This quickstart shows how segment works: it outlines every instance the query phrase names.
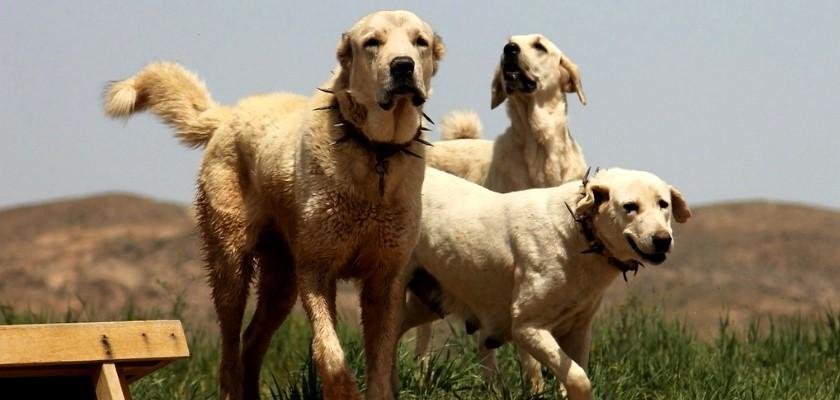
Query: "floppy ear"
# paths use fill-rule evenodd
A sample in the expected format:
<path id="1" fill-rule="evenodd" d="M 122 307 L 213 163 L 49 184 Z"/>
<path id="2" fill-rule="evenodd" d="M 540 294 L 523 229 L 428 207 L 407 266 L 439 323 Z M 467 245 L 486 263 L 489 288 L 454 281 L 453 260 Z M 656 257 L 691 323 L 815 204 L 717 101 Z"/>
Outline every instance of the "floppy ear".
<path id="1" fill-rule="evenodd" d="M 336 55 L 339 62 L 343 69 L 349 69 L 350 65 L 352 61 L 352 46 L 349 33 L 344 32 L 342 36 L 337 45 L 336 51 Z"/>
<path id="2" fill-rule="evenodd" d="M 569 59 L 566 55 L 562 55 L 560 59 L 560 66 L 567 71 L 569 75 L 569 79 L 561 85 L 564 92 L 569 93 L 575 92 L 583 106 L 587 103 L 585 94 L 581 82 L 579 70 L 576 64 Z"/>
<path id="3" fill-rule="evenodd" d="M 501 66 L 498 65 L 495 72 L 493 80 L 491 86 L 491 109 L 494 109 L 504 102 L 507 96 L 502 78 Z"/>
<path id="4" fill-rule="evenodd" d="M 692 215 L 688 205 L 681 193 L 673 186 L 670 186 L 671 199 L 672 207 L 672 212 L 676 221 L 680 223 L 686 222 Z"/>
<path id="5" fill-rule="evenodd" d="M 444 43 L 442 39 L 438 34 L 434 34 L 433 41 L 433 48 L 432 46 L 434 63 L 433 66 L 433 75 L 437 72 L 439 62 L 446 53 L 446 49 Z"/>
<path id="6" fill-rule="evenodd" d="M 575 217 L 583 217 L 589 215 L 601 205 L 609 199 L 609 188 L 602 184 L 595 184 L 591 183 L 586 186 L 586 192 L 583 198 L 579 200 L 576 205 L 575 212 Z"/>

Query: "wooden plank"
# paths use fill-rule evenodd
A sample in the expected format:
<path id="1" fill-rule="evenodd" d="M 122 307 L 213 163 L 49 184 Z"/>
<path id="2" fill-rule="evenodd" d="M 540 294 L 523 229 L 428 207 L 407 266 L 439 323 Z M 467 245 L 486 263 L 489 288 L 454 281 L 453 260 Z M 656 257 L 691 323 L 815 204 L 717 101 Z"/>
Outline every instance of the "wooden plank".
<path id="1" fill-rule="evenodd" d="M 28 366 L 110 362 L 152 360 L 167 360 L 189 357 L 189 352 L 185 335 L 180 321 L 137 321 L 115 322 L 0 326 L 0 369 L 17 366 Z"/>
<path id="2" fill-rule="evenodd" d="M 125 400 L 133 400 L 130 392 L 129 383 L 125 376 L 125 372 L 118 365 L 117 370 L 119 378 L 120 387 L 122 390 L 123 396 Z"/>
<path id="3" fill-rule="evenodd" d="M 97 400 L 129 400 L 125 398 L 123 390 L 120 383 L 120 379 L 115 364 L 111 363 L 103 363 L 96 379 L 96 392 Z"/>
<path id="4" fill-rule="evenodd" d="M 92 363 L 87 364 L 72 364 L 6 367 L 0 367 L 0 378 L 29 377 L 64 376 L 89 376 L 98 370 L 100 364 Z M 117 366 L 121 374 L 131 383 L 171 363 L 174 360 L 146 360 L 142 361 L 123 361 L 117 362 Z"/>

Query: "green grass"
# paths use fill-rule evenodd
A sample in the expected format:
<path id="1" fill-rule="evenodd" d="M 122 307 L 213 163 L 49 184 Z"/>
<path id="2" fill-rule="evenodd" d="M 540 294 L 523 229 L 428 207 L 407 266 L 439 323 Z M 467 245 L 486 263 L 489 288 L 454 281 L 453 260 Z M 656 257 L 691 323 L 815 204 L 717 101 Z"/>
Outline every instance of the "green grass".
<path id="1" fill-rule="evenodd" d="M 826 313 L 821 321 L 788 320 L 781 322 L 760 319 L 741 331 L 733 330 L 726 319 L 722 319 L 717 337 L 703 340 L 680 322 L 665 319 L 656 309 L 645 308 L 632 301 L 621 308 L 601 313 L 595 325 L 590 370 L 596 398 L 603 399 L 840 399 L 840 314 Z M 485 384 L 476 359 L 473 338 L 455 333 L 432 358 L 427 369 L 412 356 L 410 343 L 401 346 L 399 355 L 401 399 L 556 399 L 556 381 L 546 372 L 547 392 L 534 396 L 529 395 L 520 376 L 519 366 L 512 346 L 505 346 L 499 353 L 502 381 L 491 388 Z M 218 343 L 215 332 L 188 328 L 192 358 L 175 363 L 133 384 L 131 390 L 136 399 L 212 399 L 216 397 L 216 371 L 218 363 Z M 264 399 L 318 399 L 320 391 L 309 355 L 310 332 L 306 320 L 295 314 L 275 335 L 263 368 Z M 72 322 L 97 319 L 71 312 L 55 315 L 16 311 L 0 306 L 0 323 Z M 362 383 L 363 357 L 360 334 L 342 323 L 339 331 L 351 368 Z M 120 315 L 98 319 L 180 318 L 184 308 L 175 306 L 171 311 L 142 313 L 131 308 Z"/>

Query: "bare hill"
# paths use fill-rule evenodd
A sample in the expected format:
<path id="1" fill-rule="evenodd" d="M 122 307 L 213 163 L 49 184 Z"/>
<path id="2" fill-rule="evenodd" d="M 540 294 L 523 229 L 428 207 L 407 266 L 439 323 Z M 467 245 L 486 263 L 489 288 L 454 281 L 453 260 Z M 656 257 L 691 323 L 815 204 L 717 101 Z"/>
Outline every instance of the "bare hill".
<path id="1" fill-rule="evenodd" d="M 88 198 L 58 201 L 0 211 L 0 302 L 18 308 L 30 308 L 37 311 L 61 312 L 69 308 L 76 310 L 84 308 L 101 312 L 117 312 L 132 303 L 139 308 L 170 308 L 181 294 L 189 304 L 198 305 L 205 303 L 209 293 L 204 283 L 198 242 L 190 209 L 182 205 L 163 203 L 124 194 L 110 194 Z"/>
<path id="2" fill-rule="evenodd" d="M 212 310 L 201 264 L 198 241 L 190 208 L 183 205 L 163 203 L 128 195 L 112 194 L 81 199 L 58 201 L 0 211 L 0 303 L 15 307 L 62 312 L 69 307 L 78 309 L 85 303 L 99 311 L 117 311 L 132 302 L 138 308 L 169 308 L 177 295 L 182 295 L 192 316 L 206 320 Z M 660 305 L 670 314 L 679 316 L 704 329 L 713 329 L 721 313 L 726 309 L 737 323 L 755 315 L 817 315 L 829 305 L 840 305 L 840 212 L 803 206 L 760 202 L 749 202 L 701 207 L 694 210 L 694 217 L 688 224 L 677 226 L 677 248 L 665 265 L 645 268 L 626 283 L 619 279 L 608 292 L 607 305 L 618 305 L 630 292 L 647 302 Z M 341 298 L 346 310 L 354 308 L 352 288 L 345 286 Z"/>
<path id="3" fill-rule="evenodd" d="M 754 316 L 818 316 L 831 305 L 838 307 L 840 301 L 840 212 L 797 205 L 762 202 L 744 202 L 701 207 L 694 210 L 694 216 L 687 224 L 676 226 L 676 247 L 668 262 L 660 266 L 646 268 L 626 284 L 621 280 L 615 283 L 608 294 L 607 304 L 617 304 L 629 292 L 645 300 L 660 305 L 669 313 L 678 315 L 704 329 L 716 329 L 719 317 L 726 311 L 733 322 L 742 322 Z"/>

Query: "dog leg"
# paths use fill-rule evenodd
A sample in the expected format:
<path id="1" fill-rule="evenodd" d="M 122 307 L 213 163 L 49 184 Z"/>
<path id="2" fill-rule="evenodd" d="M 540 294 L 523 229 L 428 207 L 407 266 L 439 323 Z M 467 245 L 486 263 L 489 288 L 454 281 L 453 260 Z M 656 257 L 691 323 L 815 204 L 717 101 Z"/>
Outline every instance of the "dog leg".
<path id="1" fill-rule="evenodd" d="M 335 328 L 336 322 L 336 278 L 328 274 L 329 268 L 319 268 L 317 263 L 307 262 L 303 260 L 296 260 L 300 297 L 313 331 L 312 347 L 314 362 L 320 379 L 323 384 L 324 400 L 358 400 L 360 397 L 355 379 L 350 373 L 345 363 L 345 356 Z"/>
<path id="2" fill-rule="evenodd" d="M 532 394 L 537 394 L 544 391 L 544 382 L 542 377 L 541 366 L 539 362 L 519 346 L 516 346 L 518 353 L 523 375 L 523 379 L 527 380 L 530 390 Z"/>
<path id="3" fill-rule="evenodd" d="M 261 236 L 257 254 L 259 273 L 257 285 L 257 306 L 253 317 L 244 334 L 242 358 L 243 370 L 243 391 L 244 399 L 249 400 L 260 399 L 259 386 L 261 365 L 273 335 L 283 322 L 291 310 L 297 297 L 297 286 L 292 258 L 284 240 L 276 234 L 270 234 Z"/>
<path id="4" fill-rule="evenodd" d="M 417 326 L 416 334 L 417 336 L 415 347 L 416 354 L 421 358 L 421 362 L 426 368 L 428 361 L 428 350 L 431 333 L 431 327 L 430 323 L 439 319 L 440 317 L 429 309 L 418 297 L 409 292 L 407 300 L 401 316 L 401 322 L 397 337 L 397 344 L 407 331 Z M 400 386 L 398 368 L 396 360 L 392 372 L 392 387 L 395 392 L 398 392 Z"/>
<path id="5" fill-rule="evenodd" d="M 431 322 L 417 326 L 415 333 L 415 356 L 421 360 L 424 364 L 427 360 L 428 362 L 430 341 L 431 341 L 432 327 Z"/>
<path id="6" fill-rule="evenodd" d="M 221 330 L 221 358 L 219 374 L 219 397 L 224 400 L 240 400 L 242 396 L 242 367 L 240 357 L 240 339 L 242 320 L 253 270 L 253 266 L 249 242 L 248 221 L 244 215 L 245 207 L 239 192 L 225 197 L 209 199 L 215 193 L 225 190 L 228 176 L 223 171 L 219 171 L 217 176 L 221 180 L 201 182 L 196 200 L 199 224 L 204 244 L 204 250 L 213 299 Z"/>
<path id="7" fill-rule="evenodd" d="M 588 372 L 589 351 L 591 342 L 591 324 L 587 323 L 586 325 L 578 329 L 575 329 L 563 336 L 555 336 L 558 343 L 576 363 L 578 363 L 584 370 Z"/>
<path id="8" fill-rule="evenodd" d="M 483 335 L 484 331 L 482 331 L 478 336 L 478 356 L 486 382 L 489 384 L 494 385 L 498 383 L 498 370 L 497 361 L 494 349 L 501 346 L 501 342 L 497 342 L 497 340 Z"/>
<path id="9" fill-rule="evenodd" d="M 365 346 L 367 387 L 365 398 L 372 400 L 391 399 L 395 395 L 392 391 L 391 380 L 392 373 L 395 366 L 394 362 L 400 318 L 400 313 L 404 300 L 405 286 L 400 277 L 400 269 L 405 264 L 397 262 L 392 265 L 382 265 L 382 269 L 389 272 L 368 278 L 364 281 L 360 298 Z"/>
<path id="10" fill-rule="evenodd" d="M 566 388 L 570 400 L 592 400 L 591 383 L 582 367 L 570 358 L 563 350 L 549 331 L 526 324 L 521 321 L 514 321 L 513 336 L 516 344 L 533 356 L 544 365 L 548 366 Z"/>

